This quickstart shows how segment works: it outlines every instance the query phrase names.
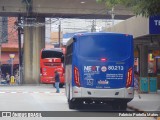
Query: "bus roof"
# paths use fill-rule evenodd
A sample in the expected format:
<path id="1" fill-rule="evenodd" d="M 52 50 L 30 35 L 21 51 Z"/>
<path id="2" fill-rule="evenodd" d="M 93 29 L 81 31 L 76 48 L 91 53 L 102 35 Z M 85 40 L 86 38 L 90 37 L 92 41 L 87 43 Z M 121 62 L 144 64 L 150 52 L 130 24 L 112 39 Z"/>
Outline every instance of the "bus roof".
<path id="1" fill-rule="evenodd" d="M 67 42 L 66 46 L 70 45 L 73 41 L 74 38 L 77 38 L 81 36 L 88 36 L 101 35 L 115 35 L 119 36 L 117 35 L 128 36 L 132 36 L 132 35 L 121 33 L 105 32 L 91 32 L 87 33 L 80 33 L 76 34 Z"/>
<path id="2" fill-rule="evenodd" d="M 62 52 L 62 48 L 46 48 L 48 49 L 45 48 L 41 50 L 44 51 L 58 51 Z"/>

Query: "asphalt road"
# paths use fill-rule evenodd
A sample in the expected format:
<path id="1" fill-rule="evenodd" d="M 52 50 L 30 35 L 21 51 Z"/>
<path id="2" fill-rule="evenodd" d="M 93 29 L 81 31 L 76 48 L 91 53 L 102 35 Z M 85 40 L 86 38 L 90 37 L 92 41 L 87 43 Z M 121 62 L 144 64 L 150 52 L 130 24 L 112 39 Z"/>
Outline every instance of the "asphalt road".
<path id="1" fill-rule="evenodd" d="M 105 106 L 103 104 L 99 105 L 91 105 L 81 106 L 77 109 L 73 110 L 69 110 L 67 100 L 65 94 L 65 90 L 66 89 L 62 88 L 60 93 L 56 93 L 55 90 L 52 85 L 40 85 L 34 86 L 36 85 L 26 86 L 7 86 L 1 85 L 0 88 L 0 111 L 3 112 L 7 111 L 8 112 L 12 112 L 10 113 L 14 116 L 14 120 L 17 119 L 22 119 L 21 116 L 17 116 L 19 115 L 17 114 L 13 115 L 13 111 L 18 113 L 24 117 L 23 119 L 28 119 L 23 116 L 25 112 L 31 112 L 31 111 L 36 113 L 39 112 L 43 115 L 41 116 L 48 116 L 46 115 L 52 116 L 52 117 L 36 118 L 28 118 L 30 119 L 39 120 L 44 119 L 49 120 L 53 120 L 53 116 L 56 117 L 56 120 L 67 120 L 73 120 L 71 119 L 78 120 L 82 119 L 93 120 L 104 120 L 111 120 L 109 119 L 115 120 L 119 119 L 128 120 L 154 120 L 153 118 L 149 117 L 146 118 L 142 117 L 112 117 L 114 116 L 118 116 L 119 114 L 120 113 L 110 112 L 112 109 L 111 105 Z M 0 118 L 0 120 L 5 119 L 6 120 L 4 116 Z M 7 118 L 7 119 L 13 119 L 11 118 Z M 130 111 L 129 109 L 126 111 Z M 72 112 L 67 112 L 70 111 Z"/>

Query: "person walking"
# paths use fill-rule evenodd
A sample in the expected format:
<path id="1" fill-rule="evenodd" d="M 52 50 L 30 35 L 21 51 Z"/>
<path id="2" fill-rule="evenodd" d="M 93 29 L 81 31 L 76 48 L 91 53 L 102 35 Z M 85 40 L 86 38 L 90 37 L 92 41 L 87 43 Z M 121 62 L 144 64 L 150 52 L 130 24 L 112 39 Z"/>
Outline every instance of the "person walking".
<path id="1" fill-rule="evenodd" d="M 18 84 L 19 84 L 19 77 L 18 73 L 19 72 L 15 73 L 15 83 Z"/>
<path id="2" fill-rule="evenodd" d="M 139 86 L 140 88 L 139 83 L 139 77 L 138 72 L 135 71 L 134 74 L 134 89 L 135 91 L 138 95 L 139 99 L 141 99 L 141 97 L 139 93 L 140 93 Z"/>
<path id="3" fill-rule="evenodd" d="M 9 73 L 6 73 L 6 79 L 8 85 L 10 82 L 10 77 Z"/>
<path id="4" fill-rule="evenodd" d="M 55 70 L 54 74 L 55 72 L 55 81 L 56 93 L 60 93 L 59 85 L 60 81 L 59 74 L 57 70 Z"/>

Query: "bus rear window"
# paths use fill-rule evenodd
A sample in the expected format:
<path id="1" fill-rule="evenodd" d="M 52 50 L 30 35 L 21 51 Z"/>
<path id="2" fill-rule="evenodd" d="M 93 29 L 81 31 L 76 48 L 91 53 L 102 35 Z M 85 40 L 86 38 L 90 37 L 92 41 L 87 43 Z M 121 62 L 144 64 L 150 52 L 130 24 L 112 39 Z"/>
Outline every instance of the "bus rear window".
<path id="1" fill-rule="evenodd" d="M 123 59 L 129 57 L 131 50 L 131 41 L 124 36 L 92 36 L 85 36 L 80 38 L 78 48 L 79 46 L 79 51 L 77 50 L 80 56 L 94 58 L 100 58 L 104 57 L 110 59 L 111 60 Z"/>
<path id="2" fill-rule="evenodd" d="M 49 51 L 42 51 L 42 56 L 41 57 L 42 59 L 47 58 L 61 58 L 61 59 L 63 63 L 64 56 L 62 52 L 56 51 L 51 51 L 47 50 Z"/>

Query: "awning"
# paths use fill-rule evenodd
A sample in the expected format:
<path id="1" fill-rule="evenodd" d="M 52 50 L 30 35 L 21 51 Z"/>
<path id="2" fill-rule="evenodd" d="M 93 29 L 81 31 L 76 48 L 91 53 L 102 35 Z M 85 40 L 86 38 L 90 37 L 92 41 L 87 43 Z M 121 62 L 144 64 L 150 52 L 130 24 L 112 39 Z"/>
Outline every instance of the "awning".
<path id="1" fill-rule="evenodd" d="M 18 52 L 2 52 L 1 57 L 1 64 L 11 64 L 11 60 L 10 59 L 9 54 L 15 54 L 15 56 L 13 60 L 13 64 L 19 64 L 19 56 Z"/>

